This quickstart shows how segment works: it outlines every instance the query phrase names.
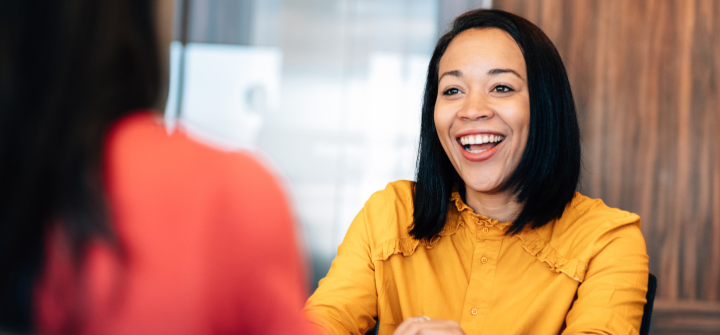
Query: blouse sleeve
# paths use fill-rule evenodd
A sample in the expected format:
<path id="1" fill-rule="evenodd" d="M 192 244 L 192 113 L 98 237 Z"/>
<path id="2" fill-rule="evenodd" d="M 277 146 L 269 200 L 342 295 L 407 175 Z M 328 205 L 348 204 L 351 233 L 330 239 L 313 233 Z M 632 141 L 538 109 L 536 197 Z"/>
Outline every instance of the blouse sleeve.
<path id="1" fill-rule="evenodd" d="M 643 237 L 639 227 L 639 217 L 632 222 L 612 228 L 600 236 L 593 245 L 594 257 L 590 260 L 584 282 L 579 286 L 576 299 L 566 318 L 566 328 L 562 334 L 638 334 L 643 314 L 648 282 L 648 258 Z"/>
<path id="2" fill-rule="evenodd" d="M 318 288 L 306 303 L 305 310 L 306 315 L 323 334 L 364 334 L 376 324 L 374 319 L 377 315 L 377 294 L 374 275 L 375 269 L 371 259 L 370 236 L 368 226 L 370 220 L 368 206 L 373 198 L 366 205 L 352 222 L 343 241 L 339 247 L 337 255 L 326 277 L 320 281 Z"/>

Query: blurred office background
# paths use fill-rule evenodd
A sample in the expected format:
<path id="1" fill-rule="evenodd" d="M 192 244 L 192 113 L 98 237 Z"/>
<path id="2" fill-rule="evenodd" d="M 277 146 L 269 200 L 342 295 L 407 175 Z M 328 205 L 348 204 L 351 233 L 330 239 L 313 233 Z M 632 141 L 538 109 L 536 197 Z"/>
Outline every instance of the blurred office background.
<path id="1" fill-rule="evenodd" d="M 720 334 L 720 1 L 708 0 L 176 0 L 175 41 L 172 47 L 171 92 L 165 116 L 169 125 L 181 123 L 198 137 L 230 150 L 254 150 L 267 158 L 286 183 L 312 263 L 312 288 L 324 276 L 349 224 L 371 194 L 393 180 L 413 178 L 419 128 L 419 114 L 427 64 L 435 42 L 455 16 L 469 9 L 493 7 L 521 15 L 540 26 L 558 47 L 568 70 L 578 107 L 584 147 L 584 167 L 581 192 L 604 200 L 608 205 L 639 213 L 650 256 L 650 270 L 658 277 L 659 283 L 651 334 Z"/>

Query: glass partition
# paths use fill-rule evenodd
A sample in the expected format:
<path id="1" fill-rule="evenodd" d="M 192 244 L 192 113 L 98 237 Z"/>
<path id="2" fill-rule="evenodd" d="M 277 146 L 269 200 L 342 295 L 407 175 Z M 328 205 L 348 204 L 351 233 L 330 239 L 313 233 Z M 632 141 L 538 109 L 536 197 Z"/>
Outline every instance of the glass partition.
<path id="1" fill-rule="evenodd" d="M 173 46 L 171 95 L 166 116 L 169 125 L 180 123 L 195 136 L 229 150 L 253 150 L 266 160 L 284 182 L 298 217 L 299 231 L 312 258 L 313 270 L 313 286 L 325 275 L 348 226 L 371 194 L 384 188 L 389 181 L 413 178 L 420 123 L 420 110 L 427 65 L 441 25 L 456 11 L 464 11 L 469 4 L 450 1 L 443 5 L 437 0 L 357 0 L 353 1 L 287 0 L 178 0 L 178 7 L 186 6 L 187 16 L 176 25 L 176 36 L 181 36 L 182 24 L 186 25 L 185 44 L 176 41 Z"/>

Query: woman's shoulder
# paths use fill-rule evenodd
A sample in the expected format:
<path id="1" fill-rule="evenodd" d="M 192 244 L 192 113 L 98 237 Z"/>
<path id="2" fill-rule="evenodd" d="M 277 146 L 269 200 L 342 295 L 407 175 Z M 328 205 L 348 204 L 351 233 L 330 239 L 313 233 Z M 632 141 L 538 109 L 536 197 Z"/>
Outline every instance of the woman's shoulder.
<path id="1" fill-rule="evenodd" d="M 538 230 L 541 234 L 557 243 L 561 241 L 583 241 L 575 243 L 586 245 L 608 234 L 622 230 L 634 230 L 640 233 L 640 218 L 637 214 L 608 206 L 601 199 L 593 199 L 576 192 L 575 196 L 572 201 L 568 204 L 563 214 L 560 219 L 556 220 L 543 229 Z M 636 235 L 642 240 L 642 234 Z"/>
<path id="2" fill-rule="evenodd" d="M 169 128 L 164 122 L 161 116 L 152 111 L 137 111 L 126 116 L 116 122 L 109 130 L 105 145 L 108 152 L 116 156 L 132 158 L 142 158 L 146 162 L 150 161 L 156 164 L 170 163 L 176 163 L 181 160 L 186 160 L 191 166 L 206 165 L 220 161 L 235 161 L 239 159 L 254 162 L 251 156 L 240 151 L 233 151 L 223 150 L 197 140 L 189 135 L 182 127 L 175 127 Z M 184 165 L 174 167 L 183 169 Z"/>
<path id="3" fill-rule="evenodd" d="M 185 183 L 195 180 L 201 180 L 206 184 L 216 180 L 229 181 L 226 179 L 241 179 L 246 182 L 263 181 L 271 177 L 266 166 L 254 154 L 242 151 L 224 151 L 193 139 L 181 129 L 168 130 L 160 118 L 149 111 L 139 111 L 120 120 L 110 129 L 106 142 L 106 164 L 111 175 L 121 177 L 124 181 L 133 182 L 137 179 L 152 179 L 154 185 Z"/>
<path id="4" fill-rule="evenodd" d="M 608 244 L 620 240 L 629 241 L 644 250 L 644 239 L 640 230 L 640 218 L 637 214 L 608 206 L 601 199 L 595 199 L 576 193 L 575 197 L 567 206 L 561 218 L 553 221 L 545 226 L 531 230 L 527 229 L 517 236 L 523 241 L 527 250 L 553 264 L 558 272 L 565 272 L 572 277 L 582 281 L 589 262 Z"/>
<path id="5" fill-rule="evenodd" d="M 412 201 L 413 191 L 415 183 L 413 181 L 403 180 L 400 180 L 388 183 L 384 189 L 373 193 L 366 203 L 366 205 L 387 204 L 389 201 L 396 205 L 399 205 L 403 207 L 410 206 L 410 210 L 412 210 Z"/>
<path id="6" fill-rule="evenodd" d="M 372 194 L 354 221 L 363 225 L 363 234 L 367 234 L 369 246 L 372 250 L 374 260 L 384 258 L 383 254 L 389 254 L 400 252 L 411 254 L 417 245 L 416 241 L 407 233 L 413 221 L 413 194 L 414 182 L 405 180 L 388 183 L 385 188 Z"/>
<path id="7" fill-rule="evenodd" d="M 105 156 L 105 175 L 110 199 L 115 207 L 135 213 L 137 209 L 145 209 L 150 203 L 156 212 L 171 216 L 179 207 L 186 211 L 212 212 L 255 213 L 259 207 L 273 211 L 265 207 L 282 206 L 286 202 L 282 188 L 275 175 L 256 155 L 247 152 L 219 150 L 191 138 L 181 129 L 170 131 L 151 113 L 139 112 L 119 120 L 108 135 Z"/>
<path id="8" fill-rule="evenodd" d="M 405 229 L 411 225 L 413 213 L 413 194 L 414 182 L 405 180 L 400 180 L 394 182 L 388 183 L 385 189 L 373 193 L 364 205 L 363 210 L 365 216 L 370 219 L 372 228 L 383 230 L 394 228 Z"/>
<path id="9" fill-rule="evenodd" d="M 608 206 L 600 199 L 594 199 L 576 192 L 575 196 L 568 206 L 560 221 L 568 227 L 585 225 L 589 228 L 610 229 L 620 226 L 631 224 L 640 225 L 640 218 L 637 214 Z"/>

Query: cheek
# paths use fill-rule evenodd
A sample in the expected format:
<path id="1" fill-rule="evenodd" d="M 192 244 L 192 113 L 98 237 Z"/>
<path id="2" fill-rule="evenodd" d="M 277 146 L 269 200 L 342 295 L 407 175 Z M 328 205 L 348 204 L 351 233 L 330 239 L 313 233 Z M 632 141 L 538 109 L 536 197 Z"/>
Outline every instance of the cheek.
<path id="1" fill-rule="evenodd" d="M 518 99 L 520 100 L 508 101 L 507 105 L 497 109 L 499 116 L 512 133 L 512 139 L 508 158 L 515 163 L 519 162 L 526 146 L 529 132 L 530 117 L 529 104 L 522 100 L 525 99 Z"/>

